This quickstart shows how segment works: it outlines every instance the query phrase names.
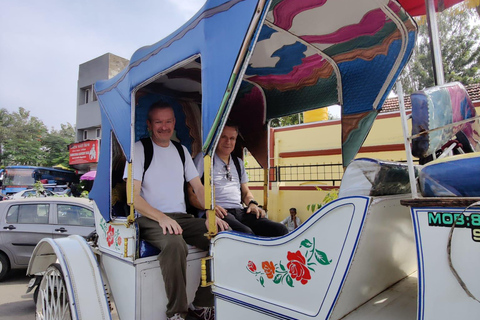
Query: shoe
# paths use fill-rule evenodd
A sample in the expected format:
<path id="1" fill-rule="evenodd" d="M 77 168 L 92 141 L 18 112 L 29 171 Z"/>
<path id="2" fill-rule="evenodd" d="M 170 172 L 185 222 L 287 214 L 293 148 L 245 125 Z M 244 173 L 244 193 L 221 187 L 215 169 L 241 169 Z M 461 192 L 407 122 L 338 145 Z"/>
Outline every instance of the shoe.
<path id="1" fill-rule="evenodd" d="M 188 313 L 187 320 L 193 319 L 210 320 L 215 320 L 215 311 L 214 307 L 196 307 L 195 309 L 189 308 Z"/>
<path id="2" fill-rule="evenodd" d="M 167 320 L 185 320 L 180 314 L 176 313 L 173 317 L 167 317 Z"/>

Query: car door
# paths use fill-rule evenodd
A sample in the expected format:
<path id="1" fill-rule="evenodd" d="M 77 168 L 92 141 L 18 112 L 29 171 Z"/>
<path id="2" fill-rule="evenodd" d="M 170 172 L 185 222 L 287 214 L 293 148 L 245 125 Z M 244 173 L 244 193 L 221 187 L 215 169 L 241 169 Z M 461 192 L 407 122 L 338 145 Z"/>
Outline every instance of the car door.
<path id="1" fill-rule="evenodd" d="M 13 202 L 12 204 L 5 207 L 6 213 L 2 214 L 1 223 L 1 241 L 6 250 L 8 250 L 13 258 L 15 264 L 22 266 L 27 266 L 31 255 L 35 247 L 40 240 L 47 237 L 52 237 L 52 228 L 49 224 L 49 215 L 50 205 L 47 203 L 29 203 Z"/>
<path id="2" fill-rule="evenodd" d="M 95 222 L 93 210 L 89 208 L 73 203 L 56 203 L 55 218 L 56 216 L 56 226 L 54 229 L 53 237 L 56 238 L 65 237 L 74 234 L 80 235 L 86 238 L 91 232 L 95 230 Z"/>

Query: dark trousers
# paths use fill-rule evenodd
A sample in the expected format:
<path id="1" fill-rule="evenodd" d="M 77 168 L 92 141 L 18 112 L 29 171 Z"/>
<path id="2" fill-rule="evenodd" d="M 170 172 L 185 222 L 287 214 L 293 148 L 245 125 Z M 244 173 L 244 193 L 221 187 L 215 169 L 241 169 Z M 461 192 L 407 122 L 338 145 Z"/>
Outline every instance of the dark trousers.
<path id="1" fill-rule="evenodd" d="M 288 230 L 285 225 L 269 220 L 266 218 L 257 218 L 255 213 L 246 213 L 246 208 L 242 209 L 225 209 L 228 211 L 228 215 L 224 219 L 230 226 L 232 230 L 244 233 L 249 234 L 260 236 L 272 237 L 281 236 L 287 234 Z"/>
<path id="2" fill-rule="evenodd" d="M 210 240 L 203 235 L 207 232 L 204 219 L 194 218 L 192 215 L 180 213 L 165 213 L 171 218 L 177 221 L 183 230 L 182 235 L 168 234 L 164 235 L 162 229 L 157 222 L 145 217 L 140 217 L 136 219 L 140 229 L 140 237 L 161 250 L 158 258 L 165 286 L 166 294 L 168 300 L 166 316 L 171 318 L 174 314 L 178 313 L 185 317 L 188 311 L 188 305 L 186 289 L 186 259 L 188 252 L 187 244 L 191 245 L 206 251 L 209 251 Z M 210 287 L 203 288 L 200 285 L 197 290 L 193 304 L 199 307 L 210 307 L 214 304 L 212 291 Z"/>

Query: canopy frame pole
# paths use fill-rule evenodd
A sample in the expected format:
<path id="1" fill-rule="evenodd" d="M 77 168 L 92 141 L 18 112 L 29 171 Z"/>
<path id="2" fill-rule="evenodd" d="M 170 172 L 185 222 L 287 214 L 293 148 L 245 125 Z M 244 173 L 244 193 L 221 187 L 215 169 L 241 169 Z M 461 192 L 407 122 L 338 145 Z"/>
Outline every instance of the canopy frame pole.
<path id="1" fill-rule="evenodd" d="M 435 83 L 437 85 L 442 85 L 445 83 L 443 66 L 441 49 L 439 37 L 438 24 L 437 25 L 435 6 L 434 0 L 425 0 L 426 12 L 427 14 L 428 28 L 430 39 L 430 47 L 432 54 L 432 59 L 434 75 Z"/>
<path id="2" fill-rule="evenodd" d="M 399 79 L 396 84 L 397 92 L 398 96 L 400 113 L 401 117 L 405 148 L 410 182 L 412 197 L 414 199 L 418 198 L 417 191 L 417 185 L 416 181 L 412 154 L 411 149 L 411 138 L 408 133 L 408 129 L 407 116 L 404 101 L 404 96 L 403 87 Z"/>

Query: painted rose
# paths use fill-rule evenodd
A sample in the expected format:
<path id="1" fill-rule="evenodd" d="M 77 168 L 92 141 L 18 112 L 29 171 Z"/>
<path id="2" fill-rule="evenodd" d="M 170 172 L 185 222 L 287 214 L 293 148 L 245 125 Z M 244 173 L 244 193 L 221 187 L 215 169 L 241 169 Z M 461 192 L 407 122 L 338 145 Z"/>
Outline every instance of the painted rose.
<path id="1" fill-rule="evenodd" d="M 107 242 L 108 246 L 111 246 L 114 242 L 114 228 L 110 225 L 108 230 L 107 233 Z"/>
<path id="2" fill-rule="evenodd" d="M 265 261 L 263 262 L 262 263 L 262 267 L 265 272 L 266 275 L 268 279 L 272 279 L 274 275 L 275 271 L 275 267 L 273 263 L 274 262 L 269 261 Z"/>
<path id="3" fill-rule="evenodd" d="M 120 246 L 122 242 L 122 238 L 119 236 L 118 235 L 117 241 L 117 245 Z"/>
<path id="4" fill-rule="evenodd" d="M 306 258 L 302 255 L 300 251 L 298 251 L 294 253 L 292 252 L 288 252 L 287 257 L 288 260 L 287 267 L 289 271 L 292 278 L 301 282 L 304 286 L 311 278 L 310 272 L 306 265 Z"/>
<path id="5" fill-rule="evenodd" d="M 250 272 L 255 272 L 256 270 L 256 265 L 251 261 L 249 261 L 247 265 L 248 270 L 252 271 Z"/>

